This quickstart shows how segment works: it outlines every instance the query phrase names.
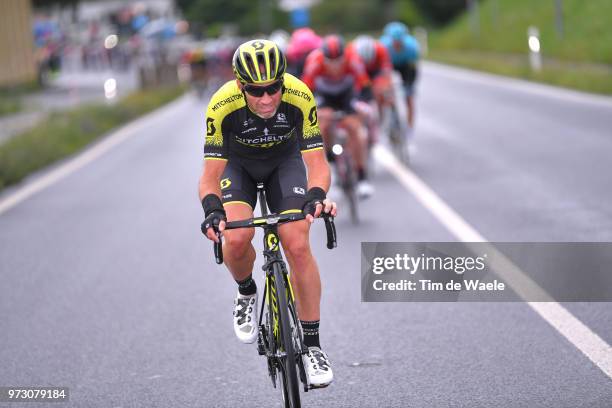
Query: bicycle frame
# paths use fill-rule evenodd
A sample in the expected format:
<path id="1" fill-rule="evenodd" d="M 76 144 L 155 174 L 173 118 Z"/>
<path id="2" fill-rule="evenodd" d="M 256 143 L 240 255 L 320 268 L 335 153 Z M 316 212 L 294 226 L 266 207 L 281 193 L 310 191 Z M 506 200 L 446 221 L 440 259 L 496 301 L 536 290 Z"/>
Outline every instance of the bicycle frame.
<path id="1" fill-rule="evenodd" d="M 276 372 L 282 370 L 282 359 L 287 357 L 286 347 L 283 348 L 283 342 L 281 335 L 278 289 L 285 288 L 285 301 L 293 322 L 293 328 L 297 333 L 291 333 L 294 341 L 296 334 L 299 340 L 298 344 L 293 344 L 293 354 L 301 357 L 295 359 L 300 371 L 300 376 L 303 382 L 304 377 L 302 373 L 304 369 L 301 358 L 305 349 L 300 325 L 295 308 L 295 298 L 285 263 L 281 255 L 280 246 L 280 239 L 278 233 L 278 224 L 272 222 L 275 220 L 266 219 L 262 226 L 264 233 L 263 241 L 265 262 L 262 268 L 265 273 L 265 288 L 260 310 L 260 315 L 258 321 L 259 330 L 258 343 L 258 354 L 267 356 L 269 373 L 273 385 L 276 389 Z M 263 218 L 268 215 L 263 190 L 259 190 L 259 200 Z M 264 324 L 264 313 L 267 309 L 266 324 Z M 272 333 L 267 333 L 271 326 Z M 283 281 L 281 285 L 277 280 Z M 305 386 L 305 391 L 309 390 Z"/>
<path id="2" fill-rule="evenodd" d="M 258 353 L 267 357 L 268 370 L 274 387 L 276 388 L 277 371 L 281 373 L 283 397 L 287 407 L 300 407 L 296 365 L 299 370 L 299 377 L 306 392 L 310 389 L 301 357 L 307 352 L 295 304 L 295 298 L 287 269 L 280 250 L 280 241 L 278 233 L 278 224 L 297 221 L 305 219 L 304 213 L 268 214 L 263 184 L 259 183 L 257 187 L 262 216 L 249 219 L 225 223 L 227 229 L 262 227 L 264 232 L 263 242 L 265 262 L 262 268 L 265 273 L 265 288 L 258 321 L 259 330 L 258 341 Z M 330 250 L 336 246 L 336 233 L 332 215 L 324 215 L 327 237 L 327 246 Z M 213 244 L 217 263 L 223 263 L 223 255 L 221 242 Z M 264 323 L 264 311 L 268 312 Z"/>

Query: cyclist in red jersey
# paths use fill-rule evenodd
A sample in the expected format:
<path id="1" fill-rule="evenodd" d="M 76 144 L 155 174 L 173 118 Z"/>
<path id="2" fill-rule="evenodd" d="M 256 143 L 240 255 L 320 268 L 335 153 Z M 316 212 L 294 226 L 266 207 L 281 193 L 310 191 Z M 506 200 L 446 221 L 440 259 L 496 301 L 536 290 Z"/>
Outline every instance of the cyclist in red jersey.
<path id="1" fill-rule="evenodd" d="M 330 158 L 331 141 L 329 139 L 329 128 L 333 118 L 334 111 L 342 111 L 346 113 L 340 124 L 348 133 L 348 147 L 355 159 L 358 179 L 357 193 L 361 198 L 369 197 L 373 192 L 373 188 L 367 179 L 367 133 L 363 125 L 361 118 L 355 109 L 356 98 L 369 101 L 373 98 L 370 79 L 363 63 L 358 56 L 345 53 L 344 40 L 338 35 L 329 35 L 324 38 L 321 48 L 311 52 L 306 59 L 302 81 L 311 89 L 318 99 L 318 113 L 319 125 L 328 154 Z"/>
<path id="2" fill-rule="evenodd" d="M 359 36 L 347 46 L 347 54 L 356 54 L 363 62 L 366 68 L 368 75 L 372 81 L 373 92 L 376 100 L 381 107 L 382 105 L 385 93 L 390 89 L 391 83 L 390 75 L 393 68 L 389 54 L 385 46 L 374 38 L 366 35 Z"/>
<path id="3" fill-rule="evenodd" d="M 374 97 L 376 102 L 369 105 L 360 104 L 358 109 L 368 125 L 369 131 L 369 146 L 374 145 L 378 139 L 380 114 L 385 103 L 393 103 L 390 97 L 391 91 L 391 73 L 393 68 L 389 54 L 385 46 L 370 36 L 366 35 L 359 36 L 348 45 L 346 52 L 349 54 L 358 56 L 362 61 L 371 80 Z"/>

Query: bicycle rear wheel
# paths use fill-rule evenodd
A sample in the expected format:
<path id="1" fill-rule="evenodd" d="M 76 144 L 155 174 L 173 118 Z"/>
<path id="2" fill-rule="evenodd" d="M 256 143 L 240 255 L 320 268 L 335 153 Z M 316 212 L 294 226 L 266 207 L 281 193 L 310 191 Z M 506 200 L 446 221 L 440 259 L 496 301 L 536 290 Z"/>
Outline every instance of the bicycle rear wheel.
<path id="1" fill-rule="evenodd" d="M 359 218 L 356 189 L 357 179 L 351 158 L 347 151 L 336 158 L 336 163 L 338 170 L 341 186 L 348 203 L 350 212 L 351 220 L 354 225 L 359 224 Z"/>
<path id="2" fill-rule="evenodd" d="M 280 358 L 280 373 L 283 397 L 286 408 L 300 408 L 301 404 L 299 390 L 299 382 L 297 372 L 297 367 L 296 354 L 294 344 L 294 329 L 291 324 L 289 313 L 287 294 L 288 290 L 285 281 L 281 267 L 277 264 L 274 264 L 274 283 L 278 305 L 278 309 L 280 336 L 280 340 L 279 349 L 286 354 Z"/>
<path id="3" fill-rule="evenodd" d="M 403 164 L 408 165 L 410 160 L 409 153 L 409 142 L 407 139 L 407 131 L 406 127 L 398 117 L 398 112 L 393 108 L 391 115 L 391 124 L 389 136 L 392 144 L 393 150 L 397 157 Z"/>

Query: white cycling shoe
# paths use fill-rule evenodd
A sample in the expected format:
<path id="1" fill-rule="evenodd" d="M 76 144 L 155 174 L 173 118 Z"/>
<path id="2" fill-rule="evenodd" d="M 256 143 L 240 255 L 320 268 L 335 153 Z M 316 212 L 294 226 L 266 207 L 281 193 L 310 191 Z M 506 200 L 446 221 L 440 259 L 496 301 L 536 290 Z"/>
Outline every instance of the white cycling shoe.
<path id="1" fill-rule="evenodd" d="M 329 360 L 326 354 L 319 347 L 309 347 L 307 354 L 303 356 L 303 361 L 307 377 L 308 377 L 308 383 L 314 388 L 320 388 L 327 387 L 333 380 L 333 374 Z"/>
<path id="2" fill-rule="evenodd" d="M 366 199 L 373 195 L 374 193 L 374 188 L 371 183 L 370 183 L 366 180 L 362 180 L 357 183 L 356 188 L 356 193 L 359 199 Z"/>
<path id="3" fill-rule="evenodd" d="M 257 338 L 258 334 L 257 313 L 257 294 L 245 296 L 238 293 L 234 301 L 233 322 L 234 332 L 240 341 L 247 344 L 253 343 Z"/>

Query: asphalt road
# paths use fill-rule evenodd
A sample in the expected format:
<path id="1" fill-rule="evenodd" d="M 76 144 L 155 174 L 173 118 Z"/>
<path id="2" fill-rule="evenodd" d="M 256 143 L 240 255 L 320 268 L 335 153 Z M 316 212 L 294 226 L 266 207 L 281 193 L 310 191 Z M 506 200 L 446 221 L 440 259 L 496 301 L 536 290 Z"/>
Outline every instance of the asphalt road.
<path id="1" fill-rule="evenodd" d="M 231 325 L 232 300 L 236 289 L 226 270 L 214 264 L 211 245 L 198 233 L 202 212 L 196 194 L 200 168 L 205 104 L 187 96 L 134 128 L 131 137 L 94 161 L 0 215 L 0 386 L 69 386 L 71 407 L 247 407 L 280 406 L 280 393 L 271 387 L 264 362 L 253 346 L 240 344 L 234 337 Z M 524 303 L 361 303 L 360 298 L 360 242 L 365 241 L 453 241 L 457 238 L 384 168 L 377 165 L 373 177 L 378 194 L 362 204 L 363 224 L 352 226 L 345 212 L 337 218 L 339 247 L 331 252 L 325 248 L 323 224 L 314 226 L 312 244 L 321 268 L 324 289 L 320 340 L 332 361 L 337 381 L 328 388 L 303 394 L 304 406 L 373 407 L 612 407 L 612 380 L 577 348 Z M 415 173 L 482 235 L 492 241 L 610 241 L 612 234 L 609 179 L 612 144 L 610 102 L 549 91 L 427 64 L 419 87 L 418 120 L 412 167 Z M 612 311 L 607 303 L 572 303 L 563 305 L 608 343 L 612 343 Z M 255 275 L 261 283 L 260 261 Z"/>

